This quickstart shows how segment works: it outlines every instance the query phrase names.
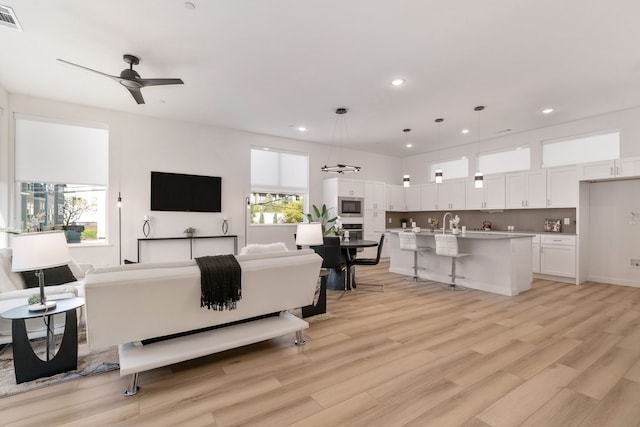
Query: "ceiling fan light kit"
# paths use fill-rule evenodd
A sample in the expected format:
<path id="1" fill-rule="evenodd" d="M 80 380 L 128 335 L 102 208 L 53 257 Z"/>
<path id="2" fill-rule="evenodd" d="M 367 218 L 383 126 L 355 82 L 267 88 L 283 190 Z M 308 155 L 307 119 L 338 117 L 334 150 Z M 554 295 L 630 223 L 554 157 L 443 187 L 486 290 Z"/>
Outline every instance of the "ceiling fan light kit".
<path id="1" fill-rule="evenodd" d="M 129 68 L 123 70 L 119 76 L 114 76 L 95 70 L 61 59 L 56 59 L 60 62 L 80 68 L 109 78 L 118 82 L 127 89 L 138 104 L 146 104 L 141 92 L 141 88 L 152 86 L 164 85 L 185 84 L 180 78 L 157 78 L 145 79 L 141 78 L 139 73 L 132 68 L 140 63 L 140 59 L 136 56 L 129 54 L 124 54 L 123 59 L 125 63 L 129 64 Z"/>

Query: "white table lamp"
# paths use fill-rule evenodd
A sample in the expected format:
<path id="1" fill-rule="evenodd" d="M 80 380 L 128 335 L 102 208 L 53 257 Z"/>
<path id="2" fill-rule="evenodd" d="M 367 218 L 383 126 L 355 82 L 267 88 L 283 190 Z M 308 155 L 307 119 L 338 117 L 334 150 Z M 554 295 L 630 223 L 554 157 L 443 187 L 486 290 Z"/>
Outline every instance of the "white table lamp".
<path id="1" fill-rule="evenodd" d="M 296 246 L 314 246 L 323 245 L 324 243 L 322 231 L 321 224 L 316 222 L 310 223 L 300 223 L 297 225 L 296 238 Z"/>
<path id="2" fill-rule="evenodd" d="M 28 233 L 15 236 L 12 240 L 13 255 L 12 256 L 12 272 L 19 272 L 36 270 L 35 273 L 39 280 L 40 296 L 40 304 L 35 304 L 30 306 L 31 311 L 50 309 L 56 306 L 55 301 L 46 301 L 44 290 L 44 274 L 43 269 L 65 265 L 69 263 L 71 259 L 65 235 L 63 231 L 55 231 L 51 232 Z"/>

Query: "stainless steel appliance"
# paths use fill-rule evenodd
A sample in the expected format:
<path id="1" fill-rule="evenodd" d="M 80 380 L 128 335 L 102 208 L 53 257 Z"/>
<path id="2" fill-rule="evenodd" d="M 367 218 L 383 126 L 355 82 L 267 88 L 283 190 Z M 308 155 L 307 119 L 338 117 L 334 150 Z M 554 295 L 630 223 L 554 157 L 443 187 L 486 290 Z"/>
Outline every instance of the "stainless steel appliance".
<path id="1" fill-rule="evenodd" d="M 343 230 L 345 231 L 349 231 L 349 238 L 352 239 L 363 239 L 363 224 L 359 223 L 344 223 L 343 226 Z"/>
<path id="2" fill-rule="evenodd" d="M 338 215 L 342 217 L 362 217 L 364 213 L 364 198 L 348 197 L 338 197 Z"/>

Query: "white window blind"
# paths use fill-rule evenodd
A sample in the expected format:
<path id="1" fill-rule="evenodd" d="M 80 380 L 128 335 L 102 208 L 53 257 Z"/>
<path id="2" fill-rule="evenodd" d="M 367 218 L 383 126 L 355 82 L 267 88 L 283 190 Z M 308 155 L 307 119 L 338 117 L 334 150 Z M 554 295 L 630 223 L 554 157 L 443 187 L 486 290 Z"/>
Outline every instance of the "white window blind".
<path id="1" fill-rule="evenodd" d="M 521 148 L 493 153 L 479 155 L 478 159 L 479 165 L 479 170 L 484 174 L 502 173 L 507 172 L 526 170 L 530 169 L 530 147 L 523 147 Z"/>
<path id="2" fill-rule="evenodd" d="M 108 129 L 96 127 L 68 124 L 29 116 L 15 115 L 15 181 L 20 182 L 36 182 L 104 185 L 108 185 Z"/>
<path id="3" fill-rule="evenodd" d="M 469 163 L 467 158 L 461 158 L 453 160 L 440 162 L 431 164 L 430 177 L 430 181 L 435 181 L 435 171 L 440 168 L 443 172 L 443 176 L 444 180 L 467 177 L 469 174 Z"/>
<path id="4" fill-rule="evenodd" d="M 619 131 L 603 133 L 555 141 L 543 142 L 542 149 L 542 167 L 551 167 L 618 159 L 620 155 L 620 135 Z"/>
<path id="5" fill-rule="evenodd" d="M 305 154 L 294 153 L 272 149 L 256 148 L 251 148 L 251 186 L 253 192 L 296 193 L 306 193 L 308 186 L 308 156 Z"/>

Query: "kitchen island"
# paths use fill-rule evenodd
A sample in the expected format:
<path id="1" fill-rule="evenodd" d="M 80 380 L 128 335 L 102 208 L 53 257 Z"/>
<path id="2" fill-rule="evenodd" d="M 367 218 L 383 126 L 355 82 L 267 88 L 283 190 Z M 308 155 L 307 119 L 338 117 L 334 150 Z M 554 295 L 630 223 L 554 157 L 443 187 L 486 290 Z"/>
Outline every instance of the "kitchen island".
<path id="1" fill-rule="evenodd" d="M 532 269 L 532 234 L 474 231 L 457 234 L 459 251 L 472 254 L 463 258 L 458 262 L 456 274 L 464 277 L 456 280 L 457 284 L 469 288 L 510 296 L 514 296 L 529 289 L 533 278 Z M 440 232 L 422 231 L 416 233 L 418 246 L 432 247 L 431 251 L 421 252 L 418 258 L 418 276 L 423 279 L 450 284 L 451 258 L 436 255 L 434 235 Z M 413 276 L 413 251 L 400 250 L 398 233 L 405 232 L 401 229 L 391 229 L 389 242 L 390 272 Z"/>

